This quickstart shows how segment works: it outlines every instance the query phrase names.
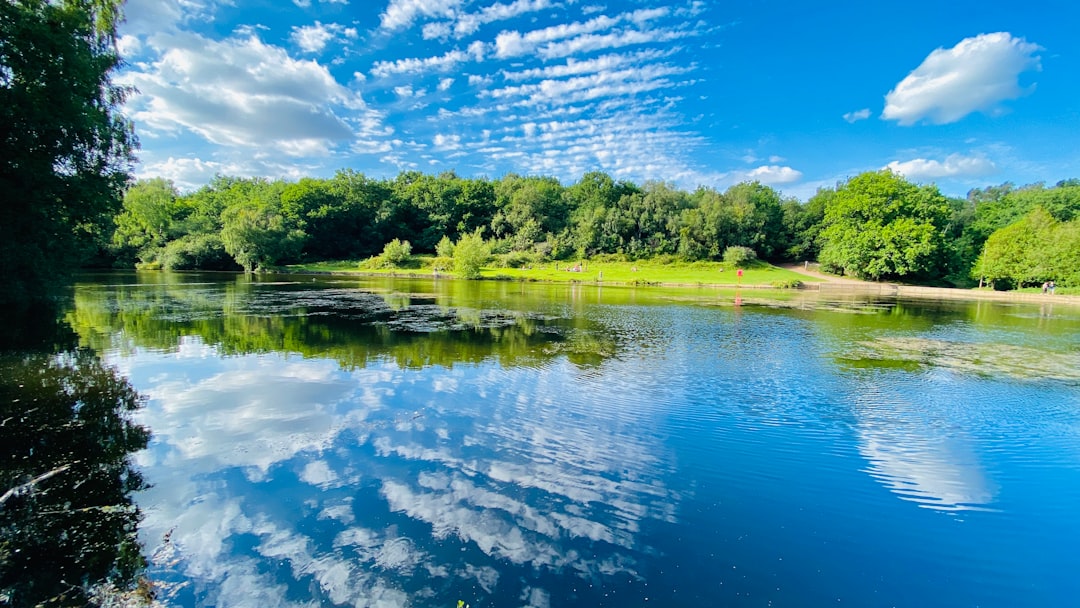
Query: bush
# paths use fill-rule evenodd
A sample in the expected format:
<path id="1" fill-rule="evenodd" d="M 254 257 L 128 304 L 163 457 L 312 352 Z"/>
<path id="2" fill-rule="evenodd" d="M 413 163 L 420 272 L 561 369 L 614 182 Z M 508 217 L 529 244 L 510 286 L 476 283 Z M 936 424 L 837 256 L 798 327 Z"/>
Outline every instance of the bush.
<path id="1" fill-rule="evenodd" d="M 206 234 L 189 234 L 170 242 L 161 251 L 157 259 L 163 270 L 236 270 L 237 266 L 232 257 L 228 254 L 220 237 L 216 235 Z"/>
<path id="2" fill-rule="evenodd" d="M 444 235 L 436 245 L 435 251 L 438 258 L 453 258 L 454 244 L 448 236 Z"/>
<path id="3" fill-rule="evenodd" d="M 384 250 L 380 256 L 389 266 L 394 267 L 399 266 L 408 261 L 411 255 L 411 245 L 409 241 L 403 241 L 395 238 L 384 246 Z"/>
<path id="4" fill-rule="evenodd" d="M 522 251 L 513 251 L 499 256 L 499 265 L 505 268 L 520 268 L 524 266 L 530 266 L 538 262 L 538 256 L 534 253 Z"/>
<path id="5" fill-rule="evenodd" d="M 723 256 L 723 260 L 726 265 L 730 265 L 739 268 L 745 268 L 757 259 L 757 254 L 753 249 L 743 246 L 730 246 L 724 250 Z"/>
<path id="6" fill-rule="evenodd" d="M 478 228 L 475 232 L 461 237 L 454 247 L 454 271 L 463 278 L 479 278 L 481 269 L 490 257 L 490 249 L 488 244 L 484 242 L 482 235 L 482 228 Z"/>

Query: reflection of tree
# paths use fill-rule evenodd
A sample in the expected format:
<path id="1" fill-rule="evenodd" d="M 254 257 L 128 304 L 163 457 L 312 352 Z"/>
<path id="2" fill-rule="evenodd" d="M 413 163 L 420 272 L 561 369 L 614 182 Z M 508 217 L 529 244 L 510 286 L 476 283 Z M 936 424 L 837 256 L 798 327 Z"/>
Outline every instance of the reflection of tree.
<path id="1" fill-rule="evenodd" d="M 276 352 L 295 353 L 306 357 L 333 358 L 345 369 L 364 368 L 372 361 L 393 360 L 403 369 L 437 365 L 448 367 L 494 360 L 503 365 L 534 365 L 562 354 L 581 365 L 595 365 L 616 353 L 616 341 L 595 328 L 579 326 L 582 322 L 535 313 L 541 305 L 528 300 L 519 306 L 493 307 L 489 296 L 471 298 L 461 293 L 407 296 L 379 291 L 300 283 L 268 285 L 240 281 L 208 285 L 204 283 L 98 287 L 87 284 L 76 289 L 74 309 L 68 319 L 88 347 L 127 350 L 136 347 L 174 351 L 184 336 L 195 336 L 227 355 Z"/>
<path id="2" fill-rule="evenodd" d="M 16 606 L 93 604 L 88 595 L 106 583 L 119 590 L 133 589 L 136 577 L 144 563 L 136 537 L 139 514 L 129 495 L 145 485 L 140 475 L 129 466 L 129 455 L 147 445 L 149 433 L 129 420 L 128 414 L 139 407 L 140 399 L 128 382 L 101 362 L 93 352 L 81 348 L 57 354 L 7 350 L 0 354 L 0 604 Z"/>

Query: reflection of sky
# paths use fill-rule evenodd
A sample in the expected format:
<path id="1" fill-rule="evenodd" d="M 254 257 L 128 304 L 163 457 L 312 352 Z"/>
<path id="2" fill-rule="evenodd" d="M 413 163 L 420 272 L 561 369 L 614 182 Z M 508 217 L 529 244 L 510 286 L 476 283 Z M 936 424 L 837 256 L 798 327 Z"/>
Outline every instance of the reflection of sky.
<path id="1" fill-rule="evenodd" d="M 387 366 L 343 372 L 335 362 L 274 355 L 219 357 L 214 350 L 190 339 L 174 355 L 140 354 L 115 362 L 150 400 L 140 419 L 154 431 L 153 444 L 139 459 L 154 487 L 139 498 L 147 513 L 142 530 L 150 548 L 171 531 L 168 544 L 180 559 L 159 575 L 191 581 L 175 600 L 180 603 L 229 606 L 304 606 L 313 598 L 361 606 L 445 605 L 497 591 L 527 606 L 550 606 L 551 596 L 536 573 L 573 573 L 583 577 L 621 573 L 633 578 L 640 551 L 639 531 L 645 520 L 674 521 L 676 497 L 662 485 L 664 456 L 658 439 L 635 431 L 650 408 L 645 403 L 585 414 L 590 398 L 564 390 L 573 367 L 563 362 L 544 369 L 457 366 L 410 372 Z M 507 576 L 507 567 L 521 569 L 518 577 Z"/>
<path id="2" fill-rule="evenodd" d="M 529 360 L 530 367 L 505 367 L 497 361 L 403 369 L 382 358 L 366 369 L 344 370 L 332 361 L 281 354 L 227 356 L 189 337 L 175 351 L 114 356 L 114 362 L 151 401 L 139 417 L 155 431 L 151 448 L 138 455 L 154 488 L 138 497 L 147 514 L 143 530 L 149 548 L 162 544 L 154 577 L 184 584 L 171 594 L 174 605 L 271 606 L 338 604 L 365 606 L 454 606 L 459 598 L 474 605 L 533 606 L 665 605 L 857 605 L 918 605 L 931 592 L 941 605 L 1059 605 L 1078 588 L 1066 571 L 1076 539 L 1078 394 L 1075 385 L 978 376 L 965 367 L 881 362 L 837 366 L 833 351 L 849 355 L 872 331 L 851 339 L 836 314 L 762 312 L 744 303 L 739 313 L 714 306 L 584 306 L 557 355 Z M 814 323 L 832 321 L 830 339 L 821 340 Z M 587 357 L 592 340 L 607 350 L 605 357 Z M 968 511 L 950 518 L 918 507 Z"/>
<path id="3" fill-rule="evenodd" d="M 943 510 L 967 510 L 992 503 L 997 487 L 987 476 L 972 447 L 972 439 L 965 435 L 968 413 L 978 408 L 958 390 L 958 381 L 949 382 L 948 371 L 932 370 L 920 375 L 894 378 L 878 383 L 876 373 L 856 381 L 857 391 L 853 405 L 860 452 L 869 462 L 868 473 L 901 498 L 915 502 L 924 507 Z"/>

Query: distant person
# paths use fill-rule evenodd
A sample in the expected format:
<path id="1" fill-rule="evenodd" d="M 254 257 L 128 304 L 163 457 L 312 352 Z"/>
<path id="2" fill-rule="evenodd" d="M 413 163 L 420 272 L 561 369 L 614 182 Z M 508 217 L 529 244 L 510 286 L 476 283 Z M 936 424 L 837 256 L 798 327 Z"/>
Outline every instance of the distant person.
<path id="1" fill-rule="evenodd" d="M 1042 285 L 1042 293 L 1047 295 L 1049 287 L 1049 283 L 1045 281 Z"/>
<path id="2" fill-rule="evenodd" d="M 1049 293 L 1052 295 L 1055 293 L 1055 286 L 1056 288 L 1055 282 L 1051 280 L 1048 284 Z"/>

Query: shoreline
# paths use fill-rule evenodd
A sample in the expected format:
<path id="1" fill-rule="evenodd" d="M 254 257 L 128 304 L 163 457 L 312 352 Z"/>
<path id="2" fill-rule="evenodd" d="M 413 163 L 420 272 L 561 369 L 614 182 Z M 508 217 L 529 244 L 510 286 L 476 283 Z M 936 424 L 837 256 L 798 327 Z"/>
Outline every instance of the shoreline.
<path id="1" fill-rule="evenodd" d="M 611 286 L 633 288 L 705 288 L 741 290 L 810 291 L 840 295 L 871 295 L 884 297 L 941 300 L 971 300 L 1036 303 L 1059 303 L 1067 305 L 1080 306 L 1080 295 L 1050 294 L 918 286 L 893 283 L 880 283 L 837 277 L 834 281 L 825 275 L 805 273 L 808 277 L 820 279 L 816 282 L 803 282 L 800 287 L 787 288 L 761 284 L 697 283 L 649 282 L 633 283 L 617 281 L 589 280 L 554 281 L 541 279 L 532 279 L 485 277 L 470 280 L 500 282 Z M 282 270 L 273 274 L 379 277 L 444 280 L 463 280 L 449 273 L 439 274 L 408 272 L 391 272 Z"/>

